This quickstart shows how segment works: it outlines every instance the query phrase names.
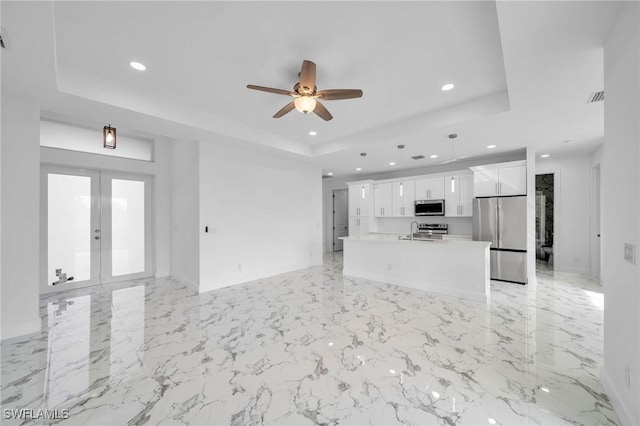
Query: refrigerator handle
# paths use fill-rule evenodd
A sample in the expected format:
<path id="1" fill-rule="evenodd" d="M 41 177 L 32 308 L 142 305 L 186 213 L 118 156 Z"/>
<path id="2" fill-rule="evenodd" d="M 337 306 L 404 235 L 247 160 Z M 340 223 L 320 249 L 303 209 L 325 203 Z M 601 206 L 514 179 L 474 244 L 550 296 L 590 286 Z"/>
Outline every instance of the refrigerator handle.
<path id="1" fill-rule="evenodd" d="M 502 246 L 500 238 L 500 227 L 501 223 L 500 210 L 500 202 L 497 202 L 496 205 L 496 245 L 499 249 Z"/>

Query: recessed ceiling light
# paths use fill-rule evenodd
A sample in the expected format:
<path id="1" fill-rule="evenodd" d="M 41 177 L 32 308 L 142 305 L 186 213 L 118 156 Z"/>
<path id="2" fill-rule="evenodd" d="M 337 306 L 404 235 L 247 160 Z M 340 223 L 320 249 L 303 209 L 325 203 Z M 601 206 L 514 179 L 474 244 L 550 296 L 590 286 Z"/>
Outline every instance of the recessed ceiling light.
<path id="1" fill-rule="evenodd" d="M 315 131 L 309 131 L 309 132 L 308 134 L 312 136 L 318 135 L 317 134 L 317 132 Z"/>
<path id="2" fill-rule="evenodd" d="M 327 175 L 329 176 L 333 176 L 333 173 L 332 172 L 328 172 Z"/>
<path id="3" fill-rule="evenodd" d="M 132 61 L 128 63 L 131 67 L 139 71 L 144 71 L 146 70 L 146 66 L 143 64 L 139 62 L 135 61 Z"/>
<path id="4" fill-rule="evenodd" d="M 441 88 L 442 91 L 447 91 L 452 90 L 455 86 L 455 84 L 451 83 L 446 83 L 448 84 L 444 84 Z"/>
<path id="5" fill-rule="evenodd" d="M 544 392 L 548 393 L 550 392 L 548 388 L 541 386 L 540 385 L 540 390 L 542 390 Z"/>
<path id="6" fill-rule="evenodd" d="M 492 418 L 488 418 L 488 423 L 492 425 L 495 425 L 496 424 L 496 420 Z"/>
<path id="7" fill-rule="evenodd" d="M 360 171 L 363 169 L 359 167 L 355 169 L 357 170 L 355 171 Z"/>
<path id="8" fill-rule="evenodd" d="M 496 145 L 489 145 L 488 144 L 487 149 L 491 149 L 496 148 Z"/>
<path id="9" fill-rule="evenodd" d="M 550 156 L 550 154 L 543 154 L 539 157 L 544 158 L 546 158 Z"/>
<path id="10" fill-rule="evenodd" d="M 396 374 L 396 371 L 394 369 L 390 369 L 389 372 L 391 374 Z"/>
<path id="11" fill-rule="evenodd" d="M 435 155 L 432 155 L 429 157 L 433 159 L 438 157 L 438 155 L 434 154 Z"/>
<path id="12" fill-rule="evenodd" d="M 392 166 L 396 165 L 396 163 L 394 162 L 390 162 L 389 165 Z"/>

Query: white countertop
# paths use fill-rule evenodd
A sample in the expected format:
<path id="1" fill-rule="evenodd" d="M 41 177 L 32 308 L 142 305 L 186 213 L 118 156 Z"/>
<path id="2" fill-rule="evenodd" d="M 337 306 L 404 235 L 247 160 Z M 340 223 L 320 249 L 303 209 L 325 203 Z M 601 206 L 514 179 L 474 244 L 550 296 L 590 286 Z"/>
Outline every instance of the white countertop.
<path id="1" fill-rule="evenodd" d="M 399 239 L 399 234 L 370 233 L 372 234 L 360 236 L 353 236 L 341 237 L 339 239 L 355 241 L 378 242 L 400 244 L 413 244 L 437 246 L 458 247 L 467 247 L 488 248 L 491 244 L 490 242 L 478 241 L 473 241 L 463 236 L 447 236 L 441 240 L 432 240 L 428 241 L 420 240 L 405 240 Z M 406 234 L 400 234 L 402 235 L 406 236 Z"/>

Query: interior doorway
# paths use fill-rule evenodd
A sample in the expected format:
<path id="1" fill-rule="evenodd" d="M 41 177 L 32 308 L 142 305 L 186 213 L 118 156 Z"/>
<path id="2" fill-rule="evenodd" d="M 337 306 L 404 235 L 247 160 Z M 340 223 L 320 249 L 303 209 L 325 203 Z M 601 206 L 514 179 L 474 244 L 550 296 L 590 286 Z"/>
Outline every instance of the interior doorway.
<path id="1" fill-rule="evenodd" d="M 334 252 L 343 250 L 343 241 L 340 237 L 348 236 L 348 189 L 333 190 L 333 250 Z"/>
<path id="2" fill-rule="evenodd" d="M 151 197 L 153 180 L 151 176 L 92 170 L 81 170 L 47 165 L 43 165 L 41 172 L 41 292 L 46 293 L 106 283 L 151 276 L 154 270 L 153 259 L 152 206 Z"/>
<path id="3" fill-rule="evenodd" d="M 554 173 L 536 175 L 536 257 L 538 267 L 553 270 L 554 260 Z"/>

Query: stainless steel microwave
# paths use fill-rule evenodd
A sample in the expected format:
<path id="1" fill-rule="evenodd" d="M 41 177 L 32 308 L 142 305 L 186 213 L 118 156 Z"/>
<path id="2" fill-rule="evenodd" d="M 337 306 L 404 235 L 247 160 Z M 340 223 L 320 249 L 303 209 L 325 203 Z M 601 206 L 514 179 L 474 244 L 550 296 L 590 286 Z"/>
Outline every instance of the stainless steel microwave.
<path id="1" fill-rule="evenodd" d="M 445 200 L 441 199 L 436 200 L 415 200 L 415 216 L 444 216 L 445 212 Z"/>

